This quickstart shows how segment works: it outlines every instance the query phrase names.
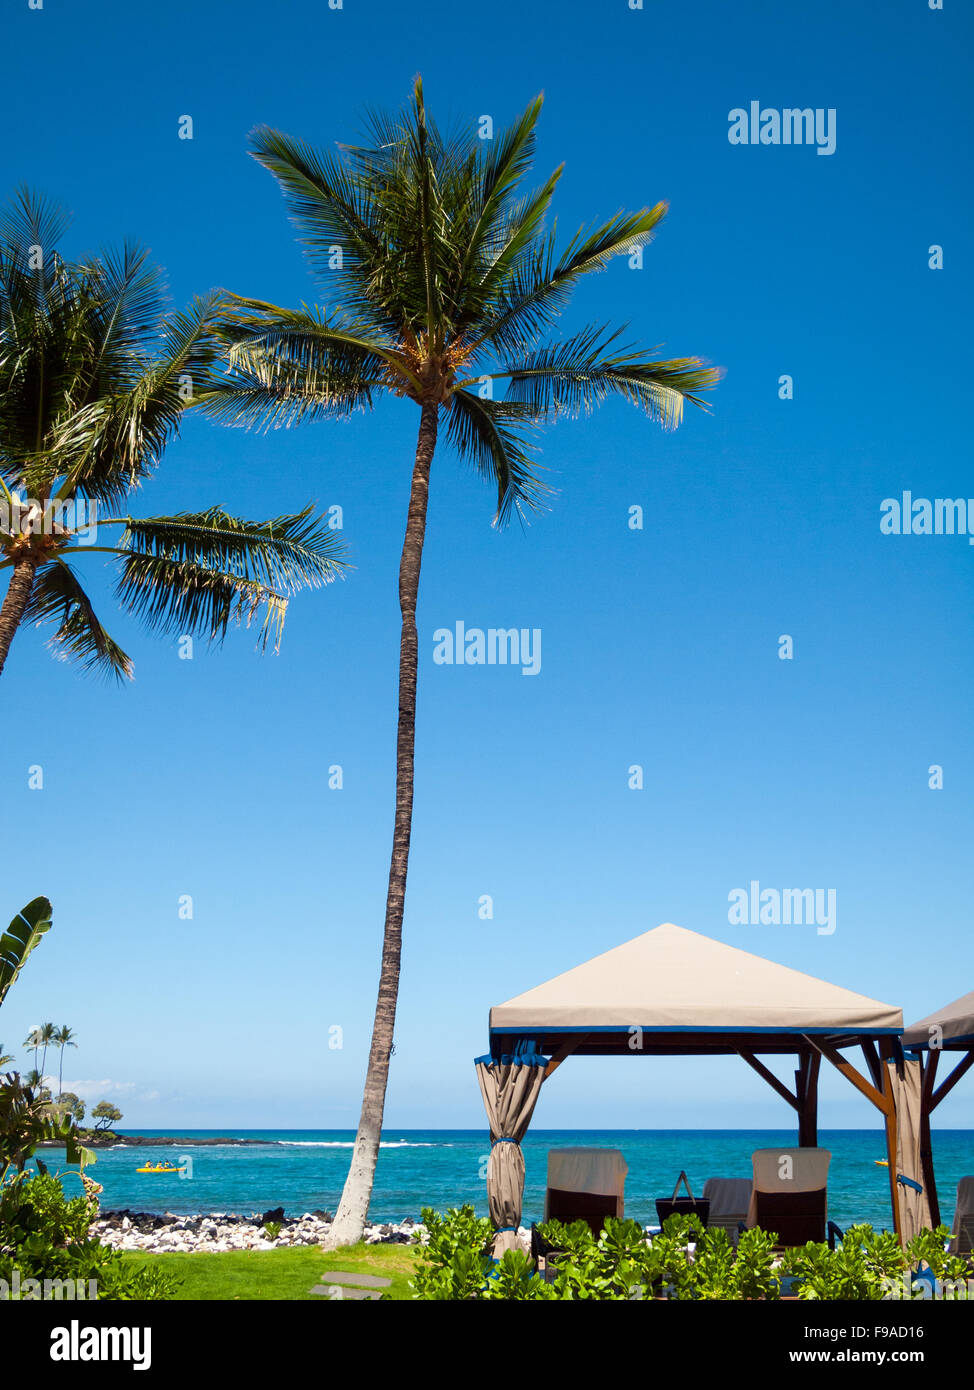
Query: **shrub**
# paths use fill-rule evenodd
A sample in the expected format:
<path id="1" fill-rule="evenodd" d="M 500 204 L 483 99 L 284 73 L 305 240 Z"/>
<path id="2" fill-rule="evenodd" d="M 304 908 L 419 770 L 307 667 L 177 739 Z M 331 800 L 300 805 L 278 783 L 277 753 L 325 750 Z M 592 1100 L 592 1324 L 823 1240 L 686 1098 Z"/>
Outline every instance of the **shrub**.
<path id="1" fill-rule="evenodd" d="M 584 1221 L 566 1225 L 553 1220 L 539 1225 L 538 1232 L 549 1247 L 550 1283 L 541 1279 L 522 1250 L 508 1251 L 499 1262 L 490 1260 L 491 1224 L 466 1206 L 442 1217 L 427 1209 L 422 1213 L 430 1238 L 412 1287 L 418 1299 L 590 1300 L 613 1301 L 662 1297 L 674 1300 L 778 1300 L 784 1283 L 800 1298 L 811 1300 L 877 1300 L 894 1297 L 905 1272 L 925 1264 L 938 1279 L 953 1281 L 959 1298 L 967 1291 L 958 1283 L 971 1272 L 964 1260 L 947 1255 L 943 1246 L 950 1233 L 945 1227 L 915 1236 L 904 1253 L 893 1233 L 877 1233 L 868 1225 L 851 1226 L 836 1250 L 815 1242 L 783 1253 L 775 1253 L 775 1235 L 756 1228 L 741 1232 L 736 1248 L 723 1228 L 704 1228 L 697 1217 L 672 1215 L 650 1241 L 637 1221 L 608 1219 L 597 1238 Z"/>
<path id="2" fill-rule="evenodd" d="M 121 1253 L 89 1236 L 89 1225 L 97 1213 L 99 1185 L 80 1173 L 73 1174 L 83 1183 L 83 1194 L 68 1199 L 59 1178 L 44 1171 L 33 1175 L 19 1173 L 0 1185 L 0 1276 L 12 1290 L 18 1273 L 21 1289 L 27 1280 L 60 1282 L 71 1281 L 85 1298 L 92 1283 L 99 1300 L 152 1300 L 172 1298 L 177 1285 L 174 1278 L 151 1269 L 135 1269 L 126 1264 Z"/>
<path id="3" fill-rule="evenodd" d="M 426 1229 L 428 1240 L 418 1263 L 416 1277 L 411 1283 L 416 1298 L 427 1300 L 457 1300 L 480 1297 L 491 1263 L 489 1252 L 494 1233 L 492 1224 L 488 1219 L 476 1217 L 473 1206 L 465 1205 L 458 1209 L 451 1209 L 442 1217 L 430 1208 L 423 1208 L 420 1219 Z"/>

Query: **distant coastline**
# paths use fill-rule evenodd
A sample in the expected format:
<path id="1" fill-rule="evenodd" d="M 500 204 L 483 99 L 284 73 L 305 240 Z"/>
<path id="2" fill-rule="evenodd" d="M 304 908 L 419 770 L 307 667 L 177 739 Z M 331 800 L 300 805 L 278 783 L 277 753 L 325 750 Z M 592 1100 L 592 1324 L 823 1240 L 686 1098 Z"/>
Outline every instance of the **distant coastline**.
<path id="1" fill-rule="evenodd" d="M 259 1145 L 267 1142 L 257 1139 L 230 1137 L 145 1136 L 106 1132 L 98 1135 L 88 1134 L 83 1137 L 81 1142 L 87 1147 L 98 1148 L 109 1148 L 121 1145 L 128 1146 L 157 1146 L 155 1147 L 226 1145 Z M 64 1148 L 63 1142 L 46 1140 L 37 1147 L 50 1148 Z"/>

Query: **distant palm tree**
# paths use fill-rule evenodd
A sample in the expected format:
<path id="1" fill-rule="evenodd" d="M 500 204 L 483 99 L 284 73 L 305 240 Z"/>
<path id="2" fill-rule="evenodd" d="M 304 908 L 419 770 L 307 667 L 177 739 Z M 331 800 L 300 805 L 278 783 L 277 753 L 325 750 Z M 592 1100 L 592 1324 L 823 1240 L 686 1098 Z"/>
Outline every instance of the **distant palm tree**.
<path id="1" fill-rule="evenodd" d="M 42 1045 L 41 1028 L 37 1026 L 30 1031 L 22 1046 L 34 1050 L 34 1070 L 39 1076 L 40 1074 L 38 1067 L 39 1057 L 39 1052 Z"/>
<path id="2" fill-rule="evenodd" d="M 14 1054 L 7 1054 L 3 1053 L 3 1046 L 0 1042 L 0 1069 L 9 1063 L 14 1060 Z"/>
<path id="3" fill-rule="evenodd" d="M 41 1072 L 44 1073 L 46 1069 L 46 1057 L 49 1046 L 55 1041 L 57 1032 L 56 1026 L 49 1022 L 42 1025 L 40 1029 L 40 1041 L 43 1048 L 42 1058 L 40 1068 Z"/>
<path id="4" fill-rule="evenodd" d="M 228 423 L 275 425 L 345 415 L 386 393 L 409 401 L 421 411 L 398 582 L 401 617 L 395 816 L 377 1003 L 360 1119 L 348 1177 L 328 1243 L 357 1242 L 364 1229 L 379 1147 L 397 1004 L 403 913 L 411 830 L 418 656 L 416 606 L 425 533 L 431 465 L 441 423 L 454 450 L 496 486 L 498 525 L 539 505 L 548 491 L 537 474 L 530 432 L 544 421 L 589 410 L 610 396 L 620 396 L 669 428 L 679 424 L 685 401 L 698 406 L 719 375 L 694 357 L 665 361 L 619 343 L 618 333 L 592 323 L 566 337 L 551 337 L 555 322 L 581 278 L 648 240 L 667 209 L 664 203 L 581 230 L 561 251 L 543 225 L 561 168 L 533 192 L 523 186 L 531 165 L 541 97 L 492 141 L 441 135 L 426 114 L 421 81 L 416 79 L 411 105 L 400 116 L 371 116 L 365 146 L 343 146 L 335 156 L 262 126 L 252 135 L 253 154 L 280 184 L 313 265 L 335 293 L 329 308 L 293 310 L 239 297 L 223 328 L 237 380 L 210 393 L 202 407 Z"/>
<path id="5" fill-rule="evenodd" d="M 52 1097 L 49 1088 L 45 1086 L 43 1073 L 35 1067 L 27 1073 L 23 1079 L 24 1084 L 31 1090 L 35 1092 L 38 1099 L 45 1102 L 51 1101 Z"/>
<path id="6" fill-rule="evenodd" d="M 63 1089 L 63 1055 L 65 1046 L 77 1047 L 77 1042 L 72 1029 L 67 1025 L 63 1025 L 56 1031 L 54 1040 L 59 1050 L 58 1096 L 60 1100 Z"/>
<path id="7" fill-rule="evenodd" d="M 288 596 L 300 587 L 330 582 L 342 569 L 341 544 L 308 509 L 262 522 L 241 521 L 219 508 L 138 519 L 112 513 L 157 466 L 195 392 L 213 384 L 216 359 L 211 331 L 218 305 L 216 297 L 195 301 L 185 313 L 165 313 L 162 276 L 137 246 L 69 265 L 56 250 L 67 220 L 61 210 L 23 189 L 0 218 L 0 570 L 11 570 L 10 582 L 0 610 L 0 673 L 22 621 L 55 622 L 54 652 L 120 677 L 132 675 L 132 661 L 104 629 L 70 562 L 89 552 L 112 556 L 118 566 L 117 599 L 151 629 L 223 639 L 230 623 L 266 609 L 263 638 L 274 628 L 279 642 Z M 109 543 L 112 528 L 123 528 L 115 544 Z"/>

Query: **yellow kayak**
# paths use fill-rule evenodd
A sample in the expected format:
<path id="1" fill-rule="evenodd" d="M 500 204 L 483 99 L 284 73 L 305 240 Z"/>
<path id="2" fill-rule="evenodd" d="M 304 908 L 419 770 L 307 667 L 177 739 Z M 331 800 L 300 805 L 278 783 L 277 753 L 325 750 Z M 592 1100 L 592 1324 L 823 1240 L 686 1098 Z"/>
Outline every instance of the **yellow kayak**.
<path id="1" fill-rule="evenodd" d="M 135 1170 L 139 1173 L 178 1173 L 184 1170 L 179 1167 L 173 1166 L 157 1165 L 153 1166 L 147 1164 Z"/>

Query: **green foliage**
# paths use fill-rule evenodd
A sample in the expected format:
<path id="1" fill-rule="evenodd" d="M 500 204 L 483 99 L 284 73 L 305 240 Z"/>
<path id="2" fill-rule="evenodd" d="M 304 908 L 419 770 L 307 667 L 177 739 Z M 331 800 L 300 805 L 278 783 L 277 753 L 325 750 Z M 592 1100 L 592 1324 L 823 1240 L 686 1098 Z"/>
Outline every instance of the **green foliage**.
<path id="1" fill-rule="evenodd" d="M 70 1116 L 59 1113 L 16 1073 L 8 1073 L 0 1085 L 0 1182 L 4 1179 L 9 1171 L 22 1172 L 38 1146 L 43 1140 L 65 1145 L 68 1162 L 83 1166 L 94 1159 L 92 1152 L 80 1145 L 77 1131 Z"/>
<path id="2" fill-rule="evenodd" d="M 950 1227 L 941 1224 L 935 1231 L 924 1230 L 915 1235 L 906 1247 L 906 1259 L 909 1266 L 914 1269 L 926 1267 L 937 1279 L 955 1285 L 954 1297 L 958 1299 L 970 1298 L 970 1281 L 974 1276 L 971 1264 L 964 1257 L 949 1254 L 946 1247 L 951 1237 Z"/>
<path id="3" fill-rule="evenodd" d="M 20 911 L 0 938 L 0 1004 L 2 1004 L 7 992 L 17 978 L 27 959 L 52 924 L 52 905 L 46 897 L 40 896 L 33 900 Z"/>
<path id="4" fill-rule="evenodd" d="M 97 1103 L 92 1111 L 92 1118 L 96 1120 L 95 1130 L 104 1130 L 119 1122 L 122 1118 L 122 1112 L 109 1102 L 104 1100 Z"/>
<path id="5" fill-rule="evenodd" d="M 169 311 L 163 274 L 135 244 L 70 263 L 56 249 L 68 222 L 63 210 L 23 187 L 0 213 L 0 570 L 30 565 L 32 580 L 22 621 L 53 624 L 52 646 L 56 654 L 117 678 L 132 676 L 132 661 L 104 628 L 74 568 L 97 524 L 99 545 L 87 547 L 114 558 L 119 604 L 154 629 L 222 640 L 231 621 L 249 621 L 265 608 L 264 636 L 280 633 L 288 598 L 299 588 L 330 582 L 345 569 L 343 543 L 307 510 L 257 523 L 232 518 L 221 507 L 137 520 L 120 513 L 133 491 L 154 473 L 196 397 L 219 384 L 224 374 L 212 331 L 222 312 L 219 294 L 196 300 L 183 312 Z M 30 500 L 39 508 L 26 522 L 19 503 Z M 80 523 L 73 503 L 86 505 Z"/>
<path id="6" fill-rule="evenodd" d="M 557 1273 L 553 1284 L 548 1286 L 557 1298 L 571 1300 L 624 1300 L 641 1296 L 639 1289 L 659 1284 L 661 1264 L 656 1252 L 647 1247 L 644 1230 L 634 1221 L 621 1221 L 609 1218 L 597 1241 L 586 1222 L 581 1221 L 565 1226 L 558 1222 L 548 1222 L 541 1226 L 541 1237 L 560 1253 L 550 1258 Z"/>
<path id="7" fill-rule="evenodd" d="M 0 1185 L 0 1277 L 12 1289 L 18 1272 L 21 1288 L 27 1280 L 71 1281 L 84 1286 L 84 1298 L 93 1282 L 99 1300 L 151 1300 L 172 1298 L 176 1286 L 173 1277 L 156 1269 L 126 1266 L 120 1253 L 89 1236 L 89 1226 L 97 1213 L 99 1186 L 80 1174 L 84 1194 L 68 1199 L 58 1178 L 43 1171 L 34 1176 L 19 1171 Z"/>
<path id="8" fill-rule="evenodd" d="M 468 1206 L 439 1217 L 427 1209 L 422 1218 L 431 1235 L 412 1285 L 416 1299 L 598 1300 L 609 1301 L 662 1298 L 680 1301 L 779 1300 L 783 1290 L 810 1300 L 880 1300 L 891 1296 L 891 1288 L 922 1261 L 942 1280 L 961 1281 L 971 1273 L 965 1261 L 945 1254 L 946 1227 L 914 1237 L 904 1254 L 895 1235 L 863 1225 L 850 1227 L 838 1249 L 815 1243 L 782 1253 L 775 1250 L 776 1235 L 756 1228 L 742 1232 L 735 1247 L 724 1228 L 704 1228 L 696 1216 L 671 1215 L 651 1240 L 637 1221 L 608 1219 L 597 1238 L 583 1220 L 567 1226 L 554 1220 L 541 1224 L 537 1231 L 549 1247 L 549 1283 L 541 1279 L 522 1250 L 509 1251 L 496 1263 L 489 1258 L 491 1226 Z M 966 1286 L 953 1296 L 966 1297 Z"/>
<path id="9" fill-rule="evenodd" d="M 62 1092 L 58 1097 L 56 1108 L 59 1114 L 70 1116 L 79 1125 L 83 1122 L 86 1110 L 85 1102 L 73 1092 Z"/>
<path id="10" fill-rule="evenodd" d="M 777 1299 L 780 1295 L 780 1280 L 774 1251 L 775 1237 L 759 1228 L 752 1228 L 739 1234 L 734 1265 L 734 1280 L 737 1291 L 736 1296 L 742 1299 Z"/>
<path id="11" fill-rule="evenodd" d="M 810 1300 L 875 1300 L 883 1298 L 888 1288 L 888 1280 L 900 1277 L 906 1266 L 904 1253 L 895 1235 L 889 1232 L 875 1233 L 869 1225 L 854 1225 L 847 1230 L 840 1245 L 831 1251 L 826 1244 L 813 1242 L 786 1252 L 784 1269 L 795 1277 L 794 1291 L 800 1298 Z"/>
<path id="12" fill-rule="evenodd" d="M 553 1299 L 558 1296 L 550 1286 L 545 1285 L 541 1277 L 536 1271 L 532 1262 L 522 1250 L 508 1250 L 490 1272 L 479 1296 L 485 1300 L 493 1299 L 515 1301 Z"/>
<path id="13" fill-rule="evenodd" d="M 700 407 L 720 374 L 693 357 L 668 360 L 619 342 L 619 332 L 596 323 L 568 336 L 558 332 L 558 320 L 582 279 L 648 243 L 667 210 L 664 202 L 584 227 L 566 243 L 546 219 L 562 167 L 532 189 L 529 183 L 542 100 L 536 97 L 513 125 L 490 141 L 440 132 L 426 106 L 419 77 L 409 105 L 398 114 L 371 113 L 362 141 L 321 150 L 266 126 L 252 132 L 252 153 L 279 183 L 313 269 L 327 288 L 328 305 L 297 310 L 231 295 L 220 329 L 233 367 L 229 379 L 201 395 L 201 407 L 225 423 L 277 427 L 369 409 L 385 393 L 444 408 L 445 435 L 455 452 L 496 489 L 498 524 L 547 504 L 551 491 L 537 466 L 536 428 L 560 416 L 586 413 L 612 395 L 627 401 L 669 429 L 679 424 L 685 402 Z"/>
<path id="14" fill-rule="evenodd" d="M 442 1217 L 430 1208 L 424 1208 L 421 1213 L 421 1221 L 427 1231 L 428 1243 L 422 1251 L 412 1285 L 415 1298 L 427 1300 L 458 1300 L 480 1297 L 491 1265 L 489 1252 L 494 1233 L 490 1220 L 476 1217 L 473 1207 L 468 1204 L 458 1209 L 451 1209 Z"/>
<path id="15" fill-rule="evenodd" d="M 283 1224 L 279 1221 L 267 1221 L 263 1223 L 263 1230 L 267 1239 L 272 1241 L 276 1240 L 279 1235 Z"/>

